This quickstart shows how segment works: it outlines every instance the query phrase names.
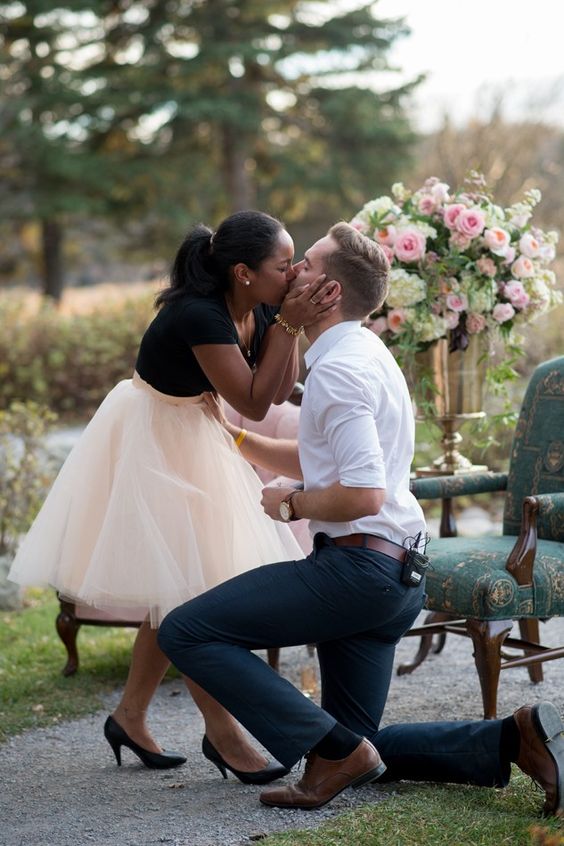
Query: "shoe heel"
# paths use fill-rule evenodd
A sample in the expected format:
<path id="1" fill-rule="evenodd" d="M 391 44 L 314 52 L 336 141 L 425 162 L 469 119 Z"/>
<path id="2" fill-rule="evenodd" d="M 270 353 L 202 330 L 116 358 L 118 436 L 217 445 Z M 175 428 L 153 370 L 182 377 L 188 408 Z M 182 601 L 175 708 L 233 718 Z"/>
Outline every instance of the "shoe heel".
<path id="1" fill-rule="evenodd" d="M 108 741 L 114 753 L 116 760 L 118 766 L 121 766 L 121 745 L 118 741 L 117 743 L 110 741 Z"/>
<path id="2" fill-rule="evenodd" d="M 536 708 L 533 715 L 533 719 L 544 738 L 545 743 L 559 738 L 564 728 L 562 720 L 558 711 L 550 702 L 540 702 Z"/>
<path id="3" fill-rule="evenodd" d="M 113 751 L 116 759 L 117 765 L 121 767 L 121 746 L 122 744 L 120 740 L 116 735 L 111 718 L 108 718 L 104 726 L 104 735 L 106 739 Z"/>
<path id="4" fill-rule="evenodd" d="M 228 778 L 226 769 L 224 765 L 218 761 L 213 761 L 213 762 L 216 766 L 222 775 L 224 779 Z"/>

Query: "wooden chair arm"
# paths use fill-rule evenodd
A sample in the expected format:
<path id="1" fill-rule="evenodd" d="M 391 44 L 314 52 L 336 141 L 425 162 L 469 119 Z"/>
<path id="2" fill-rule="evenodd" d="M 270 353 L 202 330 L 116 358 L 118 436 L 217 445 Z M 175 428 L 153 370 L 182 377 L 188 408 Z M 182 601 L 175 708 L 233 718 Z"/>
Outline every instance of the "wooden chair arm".
<path id="1" fill-rule="evenodd" d="M 528 496 L 523 501 L 522 520 L 520 533 L 507 561 L 505 569 L 514 577 L 519 585 L 526 586 L 531 586 L 533 582 L 533 569 L 537 545 L 537 516 L 539 508 L 539 503 L 537 498 L 533 496 Z"/>

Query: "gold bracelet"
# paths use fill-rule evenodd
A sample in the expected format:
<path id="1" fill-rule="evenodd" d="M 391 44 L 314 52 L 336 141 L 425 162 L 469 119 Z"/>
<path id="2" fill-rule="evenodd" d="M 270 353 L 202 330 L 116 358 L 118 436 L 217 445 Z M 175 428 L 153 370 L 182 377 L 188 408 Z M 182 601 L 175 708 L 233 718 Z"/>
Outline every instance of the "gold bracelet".
<path id="1" fill-rule="evenodd" d="M 289 324 L 285 319 L 281 317 L 280 313 L 274 314 L 274 321 L 279 325 L 289 334 L 294 337 L 299 336 L 304 330 L 303 324 L 298 327 L 295 327 Z"/>
<path id="2" fill-rule="evenodd" d="M 240 447 L 248 432 L 247 430 L 243 428 L 235 440 L 235 446 Z"/>

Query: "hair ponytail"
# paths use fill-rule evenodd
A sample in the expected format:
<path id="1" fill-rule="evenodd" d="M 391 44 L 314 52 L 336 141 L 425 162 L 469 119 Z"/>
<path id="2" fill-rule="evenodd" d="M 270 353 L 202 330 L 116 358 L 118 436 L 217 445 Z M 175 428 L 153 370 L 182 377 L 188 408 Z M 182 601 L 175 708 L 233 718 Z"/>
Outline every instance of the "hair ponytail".
<path id="1" fill-rule="evenodd" d="M 279 221 L 267 214 L 256 211 L 241 211 L 233 214 L 222 222 L 215 233 L 207 226 L 198 223 L 188 234 L 181 245 L 172 265 L 169 286 L 157 295 L 154 303 L 157 308 L 188 294 L 204 296 L 229 290 L 231 268 L 238 263 L 243 263 L 255 271 L 263 261 L 274 253 L 279 236 L 284 227 Z"/>
<path id="2" fill-rule="evenodd" d="M 185 237 L 174 259 L 170 273 L 170 285 L 159 293 L 154 301 L 157 308 L 188 293 L 207 294 L 212 293 L 218 286 L 210 267 L 211 261 L 210 253 L 213 234 L 210 228 L 202 224 L 197 224 Z"/>

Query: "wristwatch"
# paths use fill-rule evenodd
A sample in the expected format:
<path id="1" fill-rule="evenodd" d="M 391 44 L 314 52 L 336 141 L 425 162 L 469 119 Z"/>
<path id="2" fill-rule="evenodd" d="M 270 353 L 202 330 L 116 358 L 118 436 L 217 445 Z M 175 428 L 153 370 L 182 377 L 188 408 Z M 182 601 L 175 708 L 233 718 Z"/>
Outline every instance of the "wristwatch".
<path id="1" fill-rule="evenodd" d="M 291 501 L 294 495 L 300 491 L 294 490 L 283 500 L 280 503 L 279 507 L 279 511 L 282 521 L 286 522 L 290 522 L 298 518 L 296 517 L 294 509 Z"/>

